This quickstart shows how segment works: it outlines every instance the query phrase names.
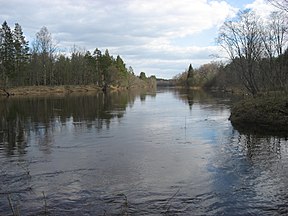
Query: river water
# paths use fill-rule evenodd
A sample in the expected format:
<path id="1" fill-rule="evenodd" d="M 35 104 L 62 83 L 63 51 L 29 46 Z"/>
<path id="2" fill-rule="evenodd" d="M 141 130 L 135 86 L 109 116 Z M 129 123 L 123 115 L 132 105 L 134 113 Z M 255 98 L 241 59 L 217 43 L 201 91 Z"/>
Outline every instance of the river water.
<path id="1" fill-rule="evenodd" d="M 238 132 L 229 122 L 231 100 L 220 95 L 213 95 L 202 92 L 167 89 L 151 93 L 123 93 L 57 96 L 49 97 L 9 98 L 0 100 L 0 215 L 79 215 L 288 215 L 288 140 L 282 136 L 273 136 Z"/>

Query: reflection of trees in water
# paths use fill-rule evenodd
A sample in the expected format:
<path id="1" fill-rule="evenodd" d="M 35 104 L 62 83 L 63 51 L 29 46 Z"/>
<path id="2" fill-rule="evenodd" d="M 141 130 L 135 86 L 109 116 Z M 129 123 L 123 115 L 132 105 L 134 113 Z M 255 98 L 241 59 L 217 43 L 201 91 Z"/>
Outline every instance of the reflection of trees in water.
<path id="1" fill-rule="evenodd" d="M 287 170 L 288 168 L 288 143 L 287 138 L 283 138 L 274 136 L 269 136 L 253 134 L 246 133 L 246 134 L 239 135 L 238 142 L 245 146 L 246 151 L 246 155 L 247 161 L 251 164 L 252 168 L 251 171 L 253 175 L 250 178 L 252 182 L 250 184 L 255 184 L 256 186 L 255 189 L 258 194 L 265 198 L 278 197 L 273 202 L 272 207 L 279 206 L 279 212 L 283 210 L 284 204 L 287 208 L 288 178 Z M 259 183 L 262 186 L 257 186 Z"/>
<path id="2" fill-rule="evenodd" d="M 261 211 L 257 212 L 252 204 L 256 201 L 259 208 L 279 208 L 278 214 L 283 210 L 287 213 L 288 176 L 287 172 L 288 168 L 288 142 L 285 136 L 267 134 L 262 130 L 260 134 L 255 130 L 252 131 L 248 129 L 244 132 L 232 127 L 221 132 L 221 141 L 214 141 L 219 143 L 215 147 L 215 153 L 212 158 L 207 167 L 210 172 L 213 179 L 213 186 L 220 203 L 224 205 L 223 210 L 227 215 L 232 214 L 235 209 L 230 209 L 230 203 L 233 202 L 237 203 L 238 207 L 243 209 L 247 208 L 255 215 Z M 174 91 L 175 97 L 191 107 L 200 106 L 201 110 L 206 109 L 219 111 L 227 109 L 231 99 L 215 94 L 183 89 Z M 209 112 L 209 115 L 218 114 L 213 112 Z M 246 204 L 251 202 L 251 208 Z"/>
<path id="3" fill-rule="evenodd" d="M 49 146 L 53 141 L 53 134 L 54 130 L 69 122 L 73 124 L 73 127 L 94 127 L 100 130 L 104 127 L 109 128 L 112 118 L 122 118 L 125 112 L 127 105 L 133 106 L 136 95 L 130 92 L 117 92 L 105 95 L 101 93 L 92 95 L 76 95 L 47 97 L 43 98 L 39 97 L 19 98 L 15 98 L 3 99 L 0 104 L 0 150 L 2 145 L 8 155 L 16 154 L 25 154 L 25 150 L 29 139 L 32 135 L 43 151 L 49 151 Z"/>
<path id="4" fill-rule="evenodd" d="M 209 108 L 213 109 L 222 110 L 226 109 L 225 107 L 221 106 L 219 106 L 220 102 L 224 104 L 229 104 L 230 102 L 231 96 L 226 98 L 224 97 L 223 93 L 219 92 L 206 92 L 202 90 L 198 90 L 188 89 L 182 88 L 184 89 L 173 89 L 173 93 L 175 97 L 179 99 L 183 102 L 188 105 L 191 110 L 195 102 L 196 103 L 197 103 L 205 106 L 205 108 Z M 206 107 L 207 104 L 209 106 L 207 107 Z"/>
<path id="5" fill-rule="evenodd" d="M 1 147 L 1 143 L 8 153 L 6 154 L 12 155 L 14 154 L 14 150 L 17 149 L 18 154 L 24 154 L 27 143 L 24 141 L 27 139 L 27 135 L 24 130 L 24 123 L 13 109 L 12 107 L 11 114 L 10 112 L 6 120 L 2 113 L 1 115 L 0 134 L 0 149 Z"/>
<path id="6" fill-rule="evenodd" d="M 149 94 L 146 92 L 141 92 L 140 94 L 140 98 L 141 102 L 145 102 L 147 96 L 154 98 L 156 97 L 156 92 L 149 92 Z"/>
<path id="7" fill-rule="evenodd" d="M 287 160 L 284 162 L 288 164 L 288 158 L 285 159 L 287 156 L 288 148 L 288 142 L 286 138 L 284 138 L 273 136 L 268 136 L 253 134 L 245 133 L 247 134 L 240 134 L 238 138 L 238 143 L 243 146 L 246 150 L 246 154 L 247 158 L 250 161 L 254 164 L 261 165 L 262 168 L 267 167 L 265 168 L 269 169 L 283 159 Z"/>
<path id="8" fill-rule="evenodd" d="M 269 130 L 269 128 L 267 128 L 267 125 L 262 125 L 244 124 L 238 124 L 232 123 L 233 127 L 239 131 L 240 133 L 245 134 L 255 134 L 265 136 L 269 135 L 272 136 L 278 137 L 282 137 L 287 139 L 288 137 L 288 136 L 287 132 L 280 130 L 278 132 L 277 128 L 272 130 Z M 265 118 L 265 116 L 262 117 Z"/>
<path id="9" fill-rule="evenodd" d="M 252 214 L 258 215 L 262 211 L 261 209 L 269 208 L 273 209 L 273 213 L 282 212 L 284 205 L 287 213 L 288 174 L 287 176 L 288 160 L 288 143 L 287 139 L 279 137 L 245 133 L 240 133 L 233 129 L 228 131 L 225 135 L 224 143 L 219 143 L 215 150 L 215 154 L 208 167 L 213 177 L 213 187 L 218 195 L 219 203 L 223 203 L 226 214 L 229 215 L 236 209 L 231 209 L 229 203 L 233 202 L 237 203 L 237 207 L 244 211 L 238 214 L 245 214 L 245 207 Z M 257 209 L 255 209 L 255 202 L 257 202 Z"/>

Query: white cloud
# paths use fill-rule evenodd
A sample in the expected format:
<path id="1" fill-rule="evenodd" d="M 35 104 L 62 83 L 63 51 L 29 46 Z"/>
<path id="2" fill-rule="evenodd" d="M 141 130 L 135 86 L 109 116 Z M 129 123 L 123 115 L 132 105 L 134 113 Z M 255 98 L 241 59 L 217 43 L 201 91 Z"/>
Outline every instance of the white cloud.
<path id="1" fill-rule="evenodd" d="M 219 51 L 216 47 L 202 40 L 201 47 L 188 45 L 186 46 L 174 44 L 173 41 L 192 36 L 215 27 L 221 25 L 227 17 L 232 17 L 237 11 L 225 1 L 191 0 L 159 0 L 155 1 L 147 0 L 84 0 L 80 1 L 72 0 L 26 0 L 28 1 L 14 0 L 6 1 L 2 0 L 0 11 L 0 20 L 7 20 L 11 27 L 17 21 L 23 28 L 24 32 L 30 41 L 31 41 L 35 34 L 42 26 L 46 26 L 58 42 L 62 49 L 64 47 L 69 50 L 74 44 L 85 47 L 89 50 L 93 50 L 97 47 L 101 49 L 109 48 L 111 54 L 122 56 L 127 64 L 132 66 L 136 72 L 145 71 L 148 75 L 155 74 L 156 76 L 169 78 L 185 69 L 190 62 L 197 65 L 207 62 L 210 58 L 209 55 Z M 210 37 L 216 37 L 214 34 Z"/>
<path id="2" fill-rule="evenodd" d="M 261 17 L 263 18 L 267 18 L 273 11 L 278 10 L 275 7 L 268 2 L 264 0 L 255 0 L 253 3 L 249 4 L 247 4 L 245 8 L 247 9 L 251 9 L 252 10 Z"/>

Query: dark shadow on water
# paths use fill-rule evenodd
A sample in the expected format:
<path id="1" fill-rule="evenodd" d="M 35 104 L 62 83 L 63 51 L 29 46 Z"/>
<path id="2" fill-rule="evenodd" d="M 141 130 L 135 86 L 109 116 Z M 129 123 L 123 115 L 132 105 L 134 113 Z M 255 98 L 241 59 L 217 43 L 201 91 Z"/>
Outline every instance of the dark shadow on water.
<path id="1" fill-rule="evenodd" d="M 288 133 L 287 131 L 279 130 L 279 129 L 274 127 L 272 128 L 266 125 L 262 125 L 244 124 L 236 124 L 232 122 L 232 125 L 239 133 L 249 135 L 257 135 L 270 137 L 270 136 L 282 138 L 288 139 Z"/>
<path id="2" fill-rule="evenodd" d="M 4 149 L 8 155 L 21 154 L 26 154 L 27 141 L 31 133 L 35 133 L 39 138 L 39 144 L 43 146 L 43 150 L 48 150 L 51 142 L 51 136 L 56 128 L 69 123 L 73 124 L 73 127 L 95 127 L 97 131 L 104 128 L 109 129 L 112 119 L 121 119 L 125 114 L 127 106 L 132 107 L 136 97 L 139 97 L 139 93 L 126 91 L 124 92 L 115 92 L 107 94 L 100 93 L 90 94 L 78 94 L 44 97 L 14 97 L 1 99 L 0 104 L 0 150 Z M 145 100 L 146 94 L 141 92 L 141 100 Z"/>

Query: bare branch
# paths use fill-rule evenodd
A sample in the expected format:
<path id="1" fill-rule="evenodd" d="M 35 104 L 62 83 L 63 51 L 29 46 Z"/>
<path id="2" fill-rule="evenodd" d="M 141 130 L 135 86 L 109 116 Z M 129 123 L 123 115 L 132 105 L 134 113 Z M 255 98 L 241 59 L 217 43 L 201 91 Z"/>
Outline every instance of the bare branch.
<path id="1" fill-rule="evenodd" d="M 288 12 L 288 0 L 266 0 L 269 2 L 274 6 L 279 9 L 283 11 Z"/>

